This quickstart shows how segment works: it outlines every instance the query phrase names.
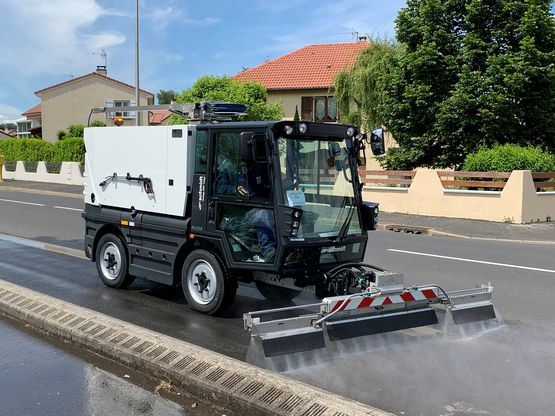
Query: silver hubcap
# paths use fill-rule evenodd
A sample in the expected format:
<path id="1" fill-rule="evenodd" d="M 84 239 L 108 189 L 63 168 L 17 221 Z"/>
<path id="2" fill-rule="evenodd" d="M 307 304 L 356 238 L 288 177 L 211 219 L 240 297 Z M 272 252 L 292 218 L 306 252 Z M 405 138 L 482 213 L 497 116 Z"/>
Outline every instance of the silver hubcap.
<path id="1" fill-rule="evenodd" d="M 211 302 L 215 296 L 217 288 L 217 282 L 214 270 L 210 264 L 203 260 L 196 260 L 190 267 L 187 274 L 187 289 L 193 300 L 199 304 L 205 305 Z"/>
<path id="2" fill-rule="evenodd" d="M 104 277 L 109 280 L 114 280 L 118 277 L 121 267 L 121 254 L 118 248 L 115 244 L 111 242 L 106 242 L 102 248 L 101 253 L 101 269 Z"/>

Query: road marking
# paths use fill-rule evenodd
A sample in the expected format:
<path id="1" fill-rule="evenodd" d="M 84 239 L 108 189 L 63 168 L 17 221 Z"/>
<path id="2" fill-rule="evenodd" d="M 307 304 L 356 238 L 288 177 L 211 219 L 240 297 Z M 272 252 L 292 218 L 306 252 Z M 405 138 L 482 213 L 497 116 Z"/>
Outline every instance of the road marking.
<path id="1" fill-rule="evenodd" d="M 44 206 L 42 207 L 46 206 L 43 204 L 28 202 L 14 200 L 4 199 L 0 199 L 0 201 L 6 202 L 10 202 L 15 203 L 28 205 L 39 206 Z"/>
<path id="2" fill-rule="evenodd" d="M 81 212 L 82 210 L 83 209 L 79 208 L 63 207 L 61 206 L 54 206 L 54 208 L 66 210 L 78 211 Z"/>
<path id="3" fill-rule="evenodd" d="M 550 269 L 536 268 L 532 267 L 509 264 L 478 260 L 439 255 L 427 253 L 418 252 L 402 250 L 394 249 L 386 249 L 386 251 L 396 252 L 400 253 L 417 255 L 421 256 L 432 257 L 451 260 L 482 264 L 498 266 L 510 268 L 522 269 L 526 270 L 543 272 L 550 273 L 555 273 L 555 270 Z"/>

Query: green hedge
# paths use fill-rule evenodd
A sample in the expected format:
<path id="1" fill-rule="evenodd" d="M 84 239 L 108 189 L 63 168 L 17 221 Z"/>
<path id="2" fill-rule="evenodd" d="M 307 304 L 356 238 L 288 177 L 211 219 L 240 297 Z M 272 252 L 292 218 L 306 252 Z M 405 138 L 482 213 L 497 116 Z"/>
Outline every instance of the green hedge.
<path id="1" fill-rule="evenodd" d="M 83 138 L 77 137 L 67 138 L 62 141 L 57 142 L 54 146 L 55 147 L 54 158 L 50 161 L 56 162 L 73 161 L 81 163 L 79 164 L 84 164 L 84 157 L 85 149 L 84 142 Z"/>
<path id="2" fill-rule="evenodd" d="M 555 155 L 545 151 L 537 147 L 523 147 L 512 144 L 496 145 L 491 148 L 485 148 L 480 150 L 475 153 L 467 155 L 463 165 L 463 171 L 486 172 L 494 171 L 503 172 L 510 172 L 514 170 L 529 170 L 533 172 L 549 172 L 555 170 Z"/>
<path id="3" fill-rule="evenodd" d="M 49 142 L 38 139 L 16 139 L 0 140 L 0 154 L 5 156 L 6 161 L 24 161 L 67 162 L 75 162 L 84 163 L 84 143 L 83 138 L 67 138 L 54 144 Z"/>

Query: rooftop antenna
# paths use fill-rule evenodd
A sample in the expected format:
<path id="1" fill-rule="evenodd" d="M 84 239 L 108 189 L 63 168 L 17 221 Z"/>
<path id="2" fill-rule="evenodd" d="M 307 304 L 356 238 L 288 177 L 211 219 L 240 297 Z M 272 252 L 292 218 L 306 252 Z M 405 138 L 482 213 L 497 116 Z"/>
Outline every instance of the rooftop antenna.
<path id="1" fill-rule="evenodd" d="M 101 58 L 103 62 L 104 67 L 108 68 L 107 67 L 107 54 L 105 50 L 103 49 L 102 48 L 100 54 L 96 53 L 97 52 L 92 52 L 93 55 L 100 55 Z"/>
<path id="2" fill-rule="evenodd" d="M 359 32 L 357 31 L 353 28 L 351 32 L 339 32 L 336 34 L 341 35 L 351 35 L 353 39 L 355 41 L 359 39 Z"/>

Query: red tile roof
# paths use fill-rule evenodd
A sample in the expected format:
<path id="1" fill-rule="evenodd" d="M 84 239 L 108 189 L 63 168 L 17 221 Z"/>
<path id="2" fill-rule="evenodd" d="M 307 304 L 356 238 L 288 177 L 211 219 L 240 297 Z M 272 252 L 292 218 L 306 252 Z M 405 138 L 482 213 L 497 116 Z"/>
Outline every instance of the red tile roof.
<path id="1" fill-rule="evenodd" d="M 42 89 L 35 92 L 36 95 L 49 91 L 53 89 L 73 83 L 77 82 L 89 77 L 94 76 L 102 78 L 118 84 L 133 90 L 136 88 L 131 85 L 115 79 L 104 75 L 102 75 L 96 72 L 91 72 L 91 73 L 59 83 Z M 154 94 L 145 90 L 140 89 L 140 92 L 146 95 L 154 97 Z"/>
<path id="2" fill-rule="evenodd" d="M 328 88 L 333 86 L 335 73 L 350 67 L 356 60 L 360 51 L 370 46 L 369 42 L 359 41 L 360 42 L 310 45 L 257 66 L 246 70 L 232 77 L 238 80 L 250 80 L 257 81 L 266 86 L 268 90 L 305 89 Z"/>
<path id="3" fill-rule="evenodd" d="M 172 115 L 172 113 L 168 110 L 151 110 L 153 111 L 149 111 L 149 124 L 151 125 L 155 125 L 162 124 L 166 119 Z"/>
<path id="4" fill-rule="evenodd" d="M 27 110 L 21 115 L 29 117 L 36 116 L 40 116 L 41 114 L 41 105 L 40 103 Z"/>

